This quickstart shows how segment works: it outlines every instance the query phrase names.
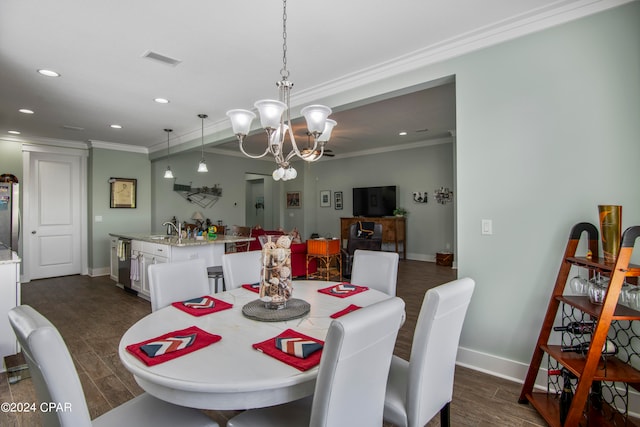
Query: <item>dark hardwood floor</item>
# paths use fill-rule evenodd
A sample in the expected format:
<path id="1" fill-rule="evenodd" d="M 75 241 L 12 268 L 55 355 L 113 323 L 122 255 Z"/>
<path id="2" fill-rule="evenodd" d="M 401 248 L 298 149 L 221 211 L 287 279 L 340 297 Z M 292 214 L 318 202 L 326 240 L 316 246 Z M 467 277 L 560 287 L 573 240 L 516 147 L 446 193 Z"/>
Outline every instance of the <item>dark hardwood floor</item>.
<path id="1" fill-rule="evenodd" d="M 150 312 L 150 303 L 118 289 L 108 277 L 69 276 L 35 281 L 22 285 L 22 302 L 32 306 L 52 321 L 60 331 L 70 350 L 82 383 L 92 418 L 97 416 L 141 393 L 141 389 L 119 361 L 117 348 L 121 335 L 136 321 Z M 500 426 L 529 427 L 546 425 L 531 406 L 516 403 L 521 389 L 519 384 L 457 366 L 451 414 L 453 426 Z M 454 279 L 457 271 L 433 263 L 414 261 L 401 261 L 399 266 L 397 294 L 406 301 L 407 320 L 400 331 L 395 353 L 408 360 L 416 320 L 424 294 L 429 288 Z M 0 373 L 0 402 L 36 402 L 35 393 L 30 377 L 10 385 L 6 373 Z M 40 426 L 39 413 L 12 413 L 0 412 L 0 426 Z M 205 411 L 223 427 L 233 411 Z M 428 426 L 440 426 L 437 416 Z"/>

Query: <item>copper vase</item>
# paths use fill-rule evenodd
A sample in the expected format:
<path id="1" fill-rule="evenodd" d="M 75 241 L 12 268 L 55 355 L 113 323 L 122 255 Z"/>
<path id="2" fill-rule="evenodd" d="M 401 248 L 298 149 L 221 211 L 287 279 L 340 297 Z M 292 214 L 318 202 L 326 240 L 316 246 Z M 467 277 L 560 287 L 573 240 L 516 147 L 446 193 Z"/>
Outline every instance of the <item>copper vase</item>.
<path id="1" fill-rule="evenodd" d="M 604 256 L 604 261 L 607 263 L 615 263 L 619 251 L 621 239 L 621 222 L 622 206 L 616 205 L 598 205 L 601 238 Z"/>

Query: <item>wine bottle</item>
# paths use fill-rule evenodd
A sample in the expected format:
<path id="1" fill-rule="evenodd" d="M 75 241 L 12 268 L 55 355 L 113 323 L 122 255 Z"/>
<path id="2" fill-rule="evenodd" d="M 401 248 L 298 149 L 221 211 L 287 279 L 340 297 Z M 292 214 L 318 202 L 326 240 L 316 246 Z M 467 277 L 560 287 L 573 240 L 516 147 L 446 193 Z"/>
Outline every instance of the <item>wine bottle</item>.
<path id="1" fill-rule="evenodd" d="M 583 321 L 581 322 L 572 322 L 564 326 L 559 326 L 553 327 L 554 331 L 566 331 L 576 335 L 588 334 L 592 333 L 595 328 L 596 322 L 594 321 Z"/>
<path id="2" fill-rule="evenodd" d="M 564 425 L 566 419 L 570 408 L 573 397 L 573 392 L 571 382 L 572 374 L 567 370 L 563 368 L 562 370 L 563 380 L 563 388 L 560 397 L 559 404 L 560 424 Z"/>
<path id="3" fill-rule="evenodd" d="M 600 381 L 594 380 L 592 383 L 590 393 L 590 401 L 593 408 L 599 410 L 602 408 L 602 385 Z"/>
<path id="4" fill-rule="evenodd" d="M 585 342 L 577 345 L 569 346 L 563 346 L 560 351 L 567 352 L 576 352 L 581 354 L 585 354 L 589 351 L 590 344 L 589 342 Z M 618 350 L 617 346 L 614 342 L 610 340 L 606 340 L 601 352 L 602 356 L 611 356 L 617 354 Z"/>

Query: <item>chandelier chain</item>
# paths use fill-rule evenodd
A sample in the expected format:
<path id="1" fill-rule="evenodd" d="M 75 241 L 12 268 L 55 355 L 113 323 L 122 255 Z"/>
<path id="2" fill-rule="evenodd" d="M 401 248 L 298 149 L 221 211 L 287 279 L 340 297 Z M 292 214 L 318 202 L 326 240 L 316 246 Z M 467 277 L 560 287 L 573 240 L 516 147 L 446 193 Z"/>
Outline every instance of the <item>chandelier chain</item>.
<path id="1" fill-rule="evenodd" d="M 286 4 L 286 0 L 283 0 L 283 34 L 282 32 L 283 40 L 283 67 L 281 70 L 281 76 L 283 80 L 287 80 L 289 76 L 289 72 L 287 68 L 287 30 L 286 25 L 287 19 Z"/>

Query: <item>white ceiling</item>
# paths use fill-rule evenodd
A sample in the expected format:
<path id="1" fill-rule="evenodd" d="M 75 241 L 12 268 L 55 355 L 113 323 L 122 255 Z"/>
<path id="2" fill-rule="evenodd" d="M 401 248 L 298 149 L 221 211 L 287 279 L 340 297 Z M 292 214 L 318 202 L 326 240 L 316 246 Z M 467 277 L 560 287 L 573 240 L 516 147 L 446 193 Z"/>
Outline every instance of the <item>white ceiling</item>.
<path id="1" fill-rule="evenodd" d="M 144 147 L 152 151 L 167 147 L 165 128 L 173 128 L 172 144 L 200 138 L 200 113 L 208 114 L 205 135 L 227 125 L 225 113 L 230 108 L 251 108 L 256 99 L 277 98 L 276 86 L 282 66 L 282 4 L 280 0 L 188 1 L 161 0 L 109 1 L 80 0 L 1 0 L 0 5 L 0 138 L 22 140 L 49 138 L 70 141 L 98 141 Z M 313 95 L 346 80 L 357 86 L 357 75 L 376 69 L 392 69 L 397 63 L 407 67 L 407 58 L 444 58 L 437 53 L 448 51 L 450 56 L 624 3 L 628 0 L 405 0 L 381 2 L 366 0 L 327 0 L 320 2 L 290 0 L 288 4 L 288 67 L 294 84 L 292 99 L 313 101 Z M 405 143 L 441 138 L 455 128 L 455 83 L 350 109 L 332 104 L 338 124 L 329 147 L 337 154 L 372 149 L 393 143 Z M 142 57 L 149 50 L 182 61 L 174 67 Z M 46 78 L 35 72 L 42 67 L 60 72 L 60 78 Z M 216 142 L 217 148 L 237 151 L 237 143 Z M 152 101 L 159 96 L 172 101 L 164 106 Z M 399 142 L 397 132 L 404 129 L 411 133 Z M 34 115 L 18 113 L 19 108 L 33 109 Z M 17 138 L 7 134 L 9 129 L 22 132 Z M 115 123 L 124 126 L 118 131 L 108 126 Z"/>

